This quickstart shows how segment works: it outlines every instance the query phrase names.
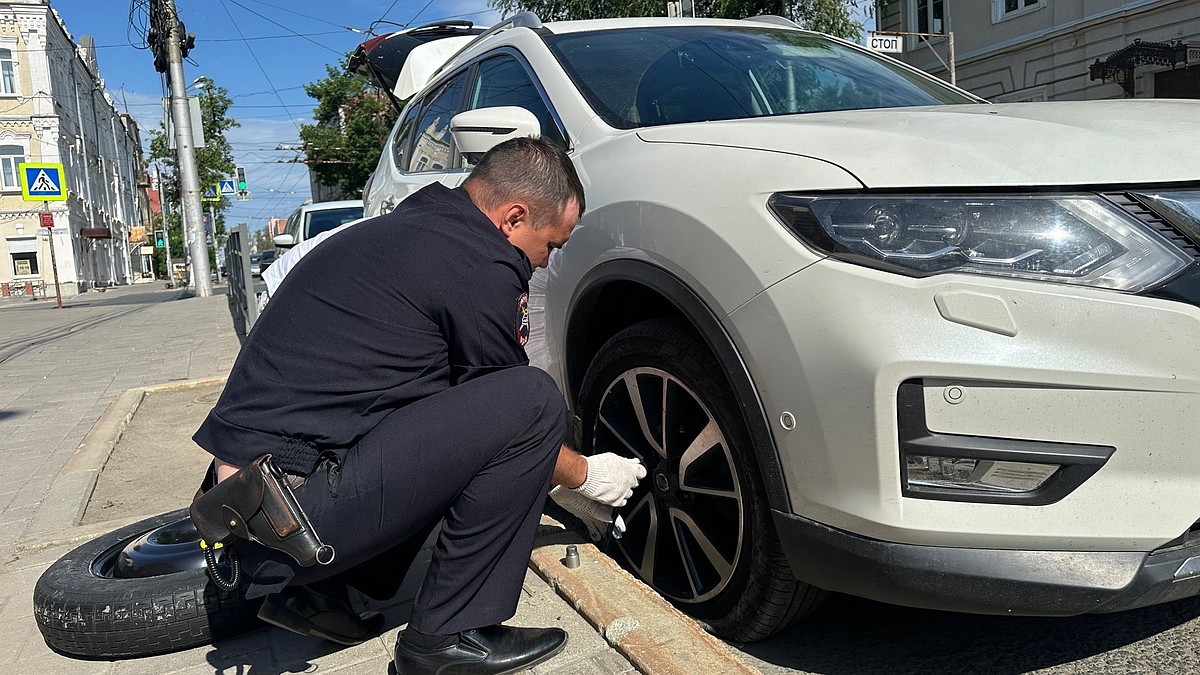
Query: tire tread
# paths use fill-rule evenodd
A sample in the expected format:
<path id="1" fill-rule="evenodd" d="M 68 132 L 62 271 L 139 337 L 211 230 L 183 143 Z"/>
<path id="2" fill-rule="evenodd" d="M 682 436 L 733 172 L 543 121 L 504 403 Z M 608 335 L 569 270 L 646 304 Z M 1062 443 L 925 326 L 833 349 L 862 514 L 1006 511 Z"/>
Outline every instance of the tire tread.
<path id="1" fill-rule="evenodd" d="M 214 640 L 239 634 L 259 625 L 255 618 L 258 603 L 245 601 L 240 592 L 231 593 L 218 590 L 202 568 L 166 575 L 136 579 L 113 579 L 98 577 L 91 572 L 92 562 L 110 547 L 160 525 L 186 517 L 186 511 L 178 511 L 141 521 L 86 543 L 69 552 L 44 571 L 34 589 L 33 600 L 35 621 L 47 645 L 56 652 L 83 658 L 122 658 L 155 655 L 207 644 Z"/>

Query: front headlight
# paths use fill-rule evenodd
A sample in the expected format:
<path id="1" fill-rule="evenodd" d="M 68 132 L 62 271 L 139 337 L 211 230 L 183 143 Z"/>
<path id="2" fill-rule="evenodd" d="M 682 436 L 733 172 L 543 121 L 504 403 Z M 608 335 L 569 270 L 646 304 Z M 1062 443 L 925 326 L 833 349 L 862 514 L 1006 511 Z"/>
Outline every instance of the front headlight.
<path id="1" fill-rule="evenodd" d="M 811 246 L 834 257 L 917 276 L 949 272 L 979 273 L 1101 287 L 1136 293 L 1170 278 L 1192 262 L 1190 257 L 1116 207 L 1096 195 L 908 196 L 807 196 L 776 194 L 768 202 L 770 208 L 794 233 Z"/>

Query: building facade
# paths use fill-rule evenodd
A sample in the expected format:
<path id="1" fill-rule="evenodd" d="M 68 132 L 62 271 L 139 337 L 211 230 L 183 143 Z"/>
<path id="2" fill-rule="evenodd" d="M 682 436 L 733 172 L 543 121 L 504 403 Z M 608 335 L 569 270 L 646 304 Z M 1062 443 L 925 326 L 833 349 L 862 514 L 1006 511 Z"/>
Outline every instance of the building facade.
<path id="1" fill-rule="evenodd" d="M 954 33 L 957 85 L 995 102 L 1107 99 L 1131 96 L 1142 98 L 1200 98 L 1200 0 L 878 0 L 876 13 L 879 32 Z M 901 60 L 948 80 L 948 39 L 907 37 Z M 1104 79 L 1091 79 L 1097 63 L 1115 66 L 1103 71 Z"/>
<path id="2" fill-rule="evenodd" d="M 143 226 L 140 204 L 140 136 L 131 118 L 118 112 L 100 77 L 94 47 L 86 36 L 77 45 L 62 20 L 45 0 L 28 0 L 0 3 L 0 287 L 8 294 L 43 288 L 52 296 L 51 236 L 58 277 L 64 295 L 72 295 L 89 288 L 131 283 L 141 270 L 139 245 L 129 243 L 130 228 Z M 23 200 L 17 166 L 23 162 L 63 164 L 68 200 L 45 204 Z M 53 230 L 39 227 L 39 213 L 47 206 L 53 217 Z"/>

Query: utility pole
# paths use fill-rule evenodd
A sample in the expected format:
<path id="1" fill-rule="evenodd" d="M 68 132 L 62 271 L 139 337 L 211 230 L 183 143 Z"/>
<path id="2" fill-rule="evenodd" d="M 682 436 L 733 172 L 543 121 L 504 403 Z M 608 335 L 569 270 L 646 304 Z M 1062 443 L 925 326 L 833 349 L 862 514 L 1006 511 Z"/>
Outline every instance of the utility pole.
<path id="1" fill-rule="evenodd" d="M 217 215 L 214 207 L 210 202 L 209 207 L 209 219 L 212 232 L 213 246 L 217 253 L 216 257 L 217 257 L 216 279 L 219 284 L 221 279 L 219 257 L 220 257 L 219 248 L 217 242 Z"/>
<path id="2" fill-rule="evenodd" d="M 180 182 L 180 198 L 188 248 L 190 254 L 192 277 L 196 296 L 208 297 L 212 294 L 208 251 L 202 218 L 199 181 L 195 158 L 195 151 L 182 62 L 185 46 L 190 49 L 193 38 L 185 33 L 173 0 L 151 0 L 151 21 L 155 39 L 151 45 L 156 57 L 155 66 L 159 68 L 161 56 L 165 56 L 170 90 L 170 107 L 177 154 L 177 166 Z"/>
<path id="3" fill-rule="evenodd" d="M 161 214 L 161 223 L 164 233 L 164 250 L 166 262 L 167 274 L 167 278 L 171 283 L 171 287 L 174 287 L 175 279 L 169 239 L 169 230 L 168 223 L 170 210 L 160 176 L 159 168 L 156 162 L 155 167 L 155 181 L 159 194 Z"/>

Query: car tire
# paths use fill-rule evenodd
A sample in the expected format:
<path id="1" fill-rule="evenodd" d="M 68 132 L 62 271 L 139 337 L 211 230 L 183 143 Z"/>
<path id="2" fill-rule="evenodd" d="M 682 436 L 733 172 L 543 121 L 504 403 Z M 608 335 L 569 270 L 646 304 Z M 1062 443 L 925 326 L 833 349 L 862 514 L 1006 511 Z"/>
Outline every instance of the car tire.
<path id="1" fill-rule="evenodd" d="M 49 648 L 64 655 L 93 659 L 150 656 L 199 646 L 264 625 L 255 618 L 260 601 L 247 602 L 241 592 L 220 592 L 209 578 L 201 558 L 181 549 L 199 548 L 184 509 L 134 523 L 79 546 L 51 565 L 40 577 L 34 589 L 34 618 Z M 130 544 L 152 554 L 151 548 L 175 557 L 174 562 L 145 564 L 145 577 L 121 578 L 112 572 L 118 555 Z M 200 566 L 157 574 L 154 565 L 161 565 L 160 570 L 191 562 L 193 558 L 201 561 Z"/>
<path id="2" fill-rule="evenodd" d="M 743 642 L 763 639 L 794 623 L 814 609 L 825 593 L 794 578 L 776 535 L 747 427 L 715 356 L 690 325 L 675 319 L 656 319 L 636 324 L 616 334 L 601 348 L 585 375 L 580 396 L 585 454 L 609 452 L 639 458 L 649 470 L 627 505 L 619 509 L 628 529 L 622 538 L 605 541 L 607 552 L 633 574 L 721 638 Z"/>

